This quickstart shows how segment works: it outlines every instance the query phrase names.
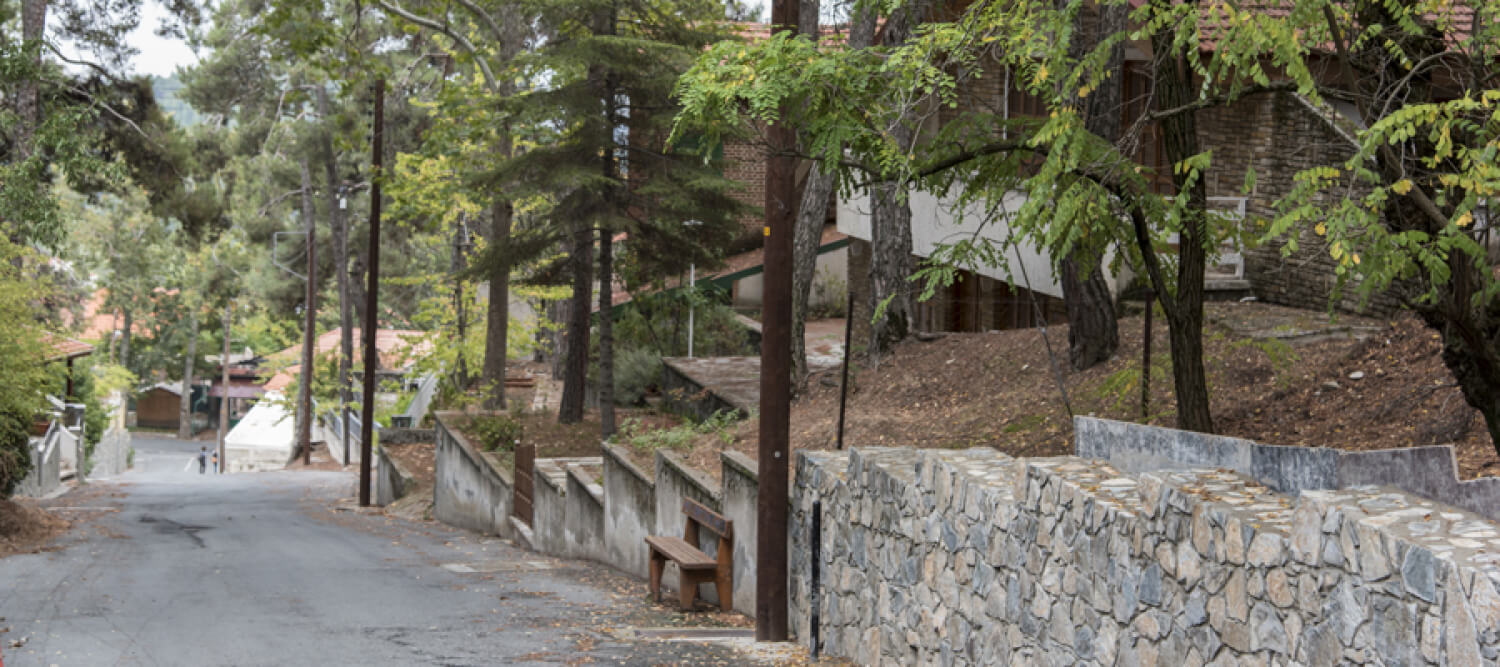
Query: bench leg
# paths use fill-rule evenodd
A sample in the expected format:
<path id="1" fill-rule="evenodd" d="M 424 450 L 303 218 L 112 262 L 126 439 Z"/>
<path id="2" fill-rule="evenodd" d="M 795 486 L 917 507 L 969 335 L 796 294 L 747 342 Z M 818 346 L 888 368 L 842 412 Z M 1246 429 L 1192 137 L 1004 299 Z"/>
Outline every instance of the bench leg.
<path id="1" fill-rule="evenodd" d="M 716 590 L 719 600 L 719 604 L 722 612 L 728 612 L 733 610 L 732 587 L 732 572 L 716 572 L 715 582 Z"/>
<path id="2" fill-rule="evenodd" d="M 687 571 L 680 570 L 680 576 L 679 580 L 680 586 L 680 604 L 682 611 L 692 611 L 697 592 L 699 582 L 696 577 L 691 576 Z"/>
<path id="3" fill-rule="evenodd" d="M 661 596 L 660 592 L 662 575 L 665 563 L 665 559 L 653 550 L 650 557 L 649 572 L 650 589 L 656 603 L 661 603 Z"/>

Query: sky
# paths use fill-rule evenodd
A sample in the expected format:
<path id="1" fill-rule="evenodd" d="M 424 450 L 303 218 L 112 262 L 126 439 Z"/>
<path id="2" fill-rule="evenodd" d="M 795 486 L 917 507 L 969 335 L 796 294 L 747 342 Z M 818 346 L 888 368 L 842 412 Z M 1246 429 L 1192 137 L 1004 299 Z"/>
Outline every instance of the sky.
<path id="1" fill-rule="evenodd" d="M 154 34 L 154 29 L 167 13 L 157 0 L 146 0 L 142 6 L 140 25 L 129 36 L 128 43 L 140 51 L 131 62 L 134 73 L 167 77 L 172 75 L 179 66 L 192 66 L 198 59 L 182 40 L 160 37 Z M 769 0 L 751 0 L 747 4 L 760 7 L 762 20 L 769 18 Z"/>
<path id="2" fill-rule="evenodd" d="M 178 66 L 189 66 L 197 63 L 197 58 L 182 40 L 160 37 L 154 34 L 155 28 L 167 13 L 157 0 L 146 0 L 142 6 L 140 25 L 129 35 L 128 43 L 140 51 L 131 61 L 133 73 L 167 77 L 172 75 Z"/>

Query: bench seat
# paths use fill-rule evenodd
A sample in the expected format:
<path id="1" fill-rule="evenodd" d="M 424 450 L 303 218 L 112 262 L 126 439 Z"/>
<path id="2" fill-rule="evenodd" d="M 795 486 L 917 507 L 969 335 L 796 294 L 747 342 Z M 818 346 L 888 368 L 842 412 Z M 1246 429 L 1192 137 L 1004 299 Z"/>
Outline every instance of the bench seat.
<path id="1" fill-rule="evenodd" d="M 650 536 L 645 539 L 652 549 L 678 564 L 679 568 L 687 570 L 714 570 L 718 564 L 716 559 L 703 552 L 680 537 L 670 536 Z"/>

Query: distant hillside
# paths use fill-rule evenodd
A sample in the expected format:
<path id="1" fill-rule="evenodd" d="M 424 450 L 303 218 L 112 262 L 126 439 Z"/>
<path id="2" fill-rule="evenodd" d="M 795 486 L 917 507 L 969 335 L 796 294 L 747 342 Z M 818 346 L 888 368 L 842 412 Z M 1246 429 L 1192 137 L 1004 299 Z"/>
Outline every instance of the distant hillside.
<path id="1" fill-rule="evenodd" d="M 175 119 L 182 126 L 190 126 L 202 122 L 203 117 L 186 102 L 177 96 L 184 85 L 174 76 L 172 77 L 152 77 L 153 91 L 157 102 L 164 112 Z"/>

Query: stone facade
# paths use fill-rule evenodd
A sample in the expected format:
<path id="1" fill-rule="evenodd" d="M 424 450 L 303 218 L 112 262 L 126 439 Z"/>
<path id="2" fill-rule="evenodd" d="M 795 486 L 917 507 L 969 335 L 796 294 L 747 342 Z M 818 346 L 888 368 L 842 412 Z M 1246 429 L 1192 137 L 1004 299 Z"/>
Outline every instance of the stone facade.
<path id="1" fill-rule="evenodd" d="M 1128 475 L 1104 463 L 1074 457 L 1017 460 L 992 450 L 858 449 L 848 453 L 806 452 L 799 454 L 791 560 L 793 617 L 800 637 L 808 638 L 810 602 L 808 518 L 814 499 L 821 501 L 819 636 L 827 653 L 867 664 L 1022 664 L 1169 665 L 1238 664 L 1495 664 L 1500 655 L 1500 527 L 1475 515 L 1392 490 L 1372 487 L 1284 496 L 1234 472 L 1206 469 Z"/>
<path id="2" fill-rule="evenodd" d="M 1253 239 L 1264 234 L 1264 223 L 1276 217 L 1275 202 L 1293 192 L 1295 174 L 1316 165 L 1341 164 L 1353 154 L 1352 144 L 1333 130 L 1293 94 L 1279 93 L 1250 96 L 1225 107 L 1203 111 L 1199 116 L 1199 133 L 1204 149 L 1213 151 L 1213 164 L 1204 180 L 1210 197 L 1247 197 L 1245 231 Z M 1318 310 L 1327 309 L 1335 280 L 1335 262 L 1324 239 L 1305 229 L 1298 238 L 1298 250 L 1283 258 L 1284 240 L 1273 240 L 1245 252 L 1245 274 L 1255 295 L 1263 301 Z M 1363 305 L 1352 286 L 1333 305 L 1342 311 L 1387 314 L 1394 311 L 1398 302 L 1388 294 L 1376 295 Z M 1245 175 L 1253 166 L 1256 184 L 1250 193 L 1244 193 Z M 1349 196 L 1362 197 L 1364 193 L 1356 190 Z"/>

